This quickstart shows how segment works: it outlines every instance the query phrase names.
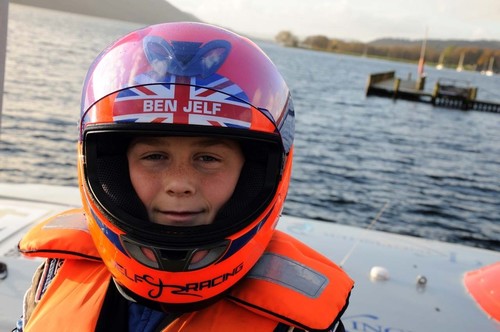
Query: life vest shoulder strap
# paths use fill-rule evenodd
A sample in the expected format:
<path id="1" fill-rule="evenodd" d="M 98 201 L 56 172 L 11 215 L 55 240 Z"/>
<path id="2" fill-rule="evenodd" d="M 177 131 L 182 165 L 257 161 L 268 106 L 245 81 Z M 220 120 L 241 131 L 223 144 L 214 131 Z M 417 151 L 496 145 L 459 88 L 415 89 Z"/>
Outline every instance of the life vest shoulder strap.
<path id="1" fill-rule="evenodd" d="M 46 287 L 41 284 L 35 285 L 37 292 L 43 291 L 43 295 L 35 299 L 36 305 L 25 319 L 25 331 L 40 331 L 52 326 L 73 327 L 72 329 L 80 331 L 94 331 L 111 279 L 111 275 L 103 263 L 85 259 L 67 259 L 61 262 L 57 272 Z M 49 259 L 46 263 L 53 261 Z"/>
<path id="2" fill-rule="evenodd" d="M 262 257 L 246 277 L 231 293 L 229 298 L 233 301 L 251 311 L 280 322 L 307 330 L 327 330 L 337 323 L 347 306 L 350 293 L 354 283 L 344 271 L 328 259 L 296 239 L 280 231 L 276 231 L 274 236 Z"/>
<path id="3" fill-rule="evenodd" d="M 97 261 L 101 261 L 100 257 L 88 230 L 86 219 L 83 209 L 72 209 L 54 216 L 32 227 L 29 231 L 21 240 L 18 245 L 18 249 L 23 255 L 31 257 L 74 259 L 85 259 Z"/>

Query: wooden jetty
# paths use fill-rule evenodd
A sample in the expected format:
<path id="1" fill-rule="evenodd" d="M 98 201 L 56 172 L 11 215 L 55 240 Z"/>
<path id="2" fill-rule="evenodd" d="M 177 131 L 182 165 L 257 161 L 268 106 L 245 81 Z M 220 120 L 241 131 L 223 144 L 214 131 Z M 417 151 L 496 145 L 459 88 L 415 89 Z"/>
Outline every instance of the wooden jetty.
<path id="1" fill-rule="evenodd" d="M 429 103 L 436 106 L 466 110 L 474 110 L 500 113 L 500 103 L 496 102 L 476 100 L 477 87 L 472 87 L 462 82 L 447 80 L 440 80 L 436 83 L 432 92 L 428 92 L 424 91 L 425 83 L 425 76 L 412 81 L 411 77 L 404 79 L 395 77 L 395 70 L 388 72 L 376 73 L 369 76 L 366 88 L 366 96 L 376 96 L 389 97 L 395 99 L 401 99 Z"/>

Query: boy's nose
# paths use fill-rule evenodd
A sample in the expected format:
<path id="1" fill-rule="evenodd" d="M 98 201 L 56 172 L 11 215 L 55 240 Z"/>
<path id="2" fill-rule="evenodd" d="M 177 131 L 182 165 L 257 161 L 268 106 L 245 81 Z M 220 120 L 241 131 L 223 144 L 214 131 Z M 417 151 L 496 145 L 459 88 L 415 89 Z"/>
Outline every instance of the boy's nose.
<path id="1" fill-rule="evenodd" d="M 164 183 L 165 192 L 170 195 L 177 196 L 186 196 L 191 195 L 195 193 L 195 183 L 196 179 L 192 171 L 187 166 L 179 165 L 167 171 L 163 179 Z"/>

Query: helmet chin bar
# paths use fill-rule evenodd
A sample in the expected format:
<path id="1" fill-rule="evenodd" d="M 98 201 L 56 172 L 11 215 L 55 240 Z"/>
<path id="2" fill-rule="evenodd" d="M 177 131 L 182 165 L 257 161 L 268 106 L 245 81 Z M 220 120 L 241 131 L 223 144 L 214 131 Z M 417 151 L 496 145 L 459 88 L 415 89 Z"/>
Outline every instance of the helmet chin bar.
<path id="1" fill-rule="evenodd" d="M 121 239 L 123 246 L 132 257 L 146 266 L 160 270 L 172 272 L 193 271 L 214 263 L 224 254 L 229 246 L 230 241 L 225 240 L 205 246 L 189 248 L 178 248 L 165 246 L 159 247 L 138 242 L 122 234 Z"/>

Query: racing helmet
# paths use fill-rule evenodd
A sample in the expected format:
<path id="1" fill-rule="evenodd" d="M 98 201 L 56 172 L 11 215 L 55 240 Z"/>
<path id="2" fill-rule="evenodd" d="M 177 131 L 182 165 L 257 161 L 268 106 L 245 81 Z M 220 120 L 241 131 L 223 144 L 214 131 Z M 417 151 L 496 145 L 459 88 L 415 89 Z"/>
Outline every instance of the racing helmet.
<path id="1" fill-rule="evenodd" d="M 84 82 L 79 127 L 78 161 L 79 185 L 90 234 L 118 289 L 127 298 L 161 310 L 190 311 L 204 307 L 229 291 L 257 262 L 270 240 L 284 205 L 291 173 L 295 114 L 288 87 L 275 66 L 260 48 L 250 40 L 222 28 L 200 23 L 165 23 L 151 26 L 129 33 L 106 48 L 91 65 Z M 145 208 L 132 186 L 126 153 L 132 138 L 143 136 L 212 136 L 235 140 L 241 147 L 245 160 L 237 184 L 231 197 L 218 212 L 213 222 L 205 225 L 184 227 L 157 224 L 150 221 Z M 200 250 L 202 259 L 193 259 Z"/>

